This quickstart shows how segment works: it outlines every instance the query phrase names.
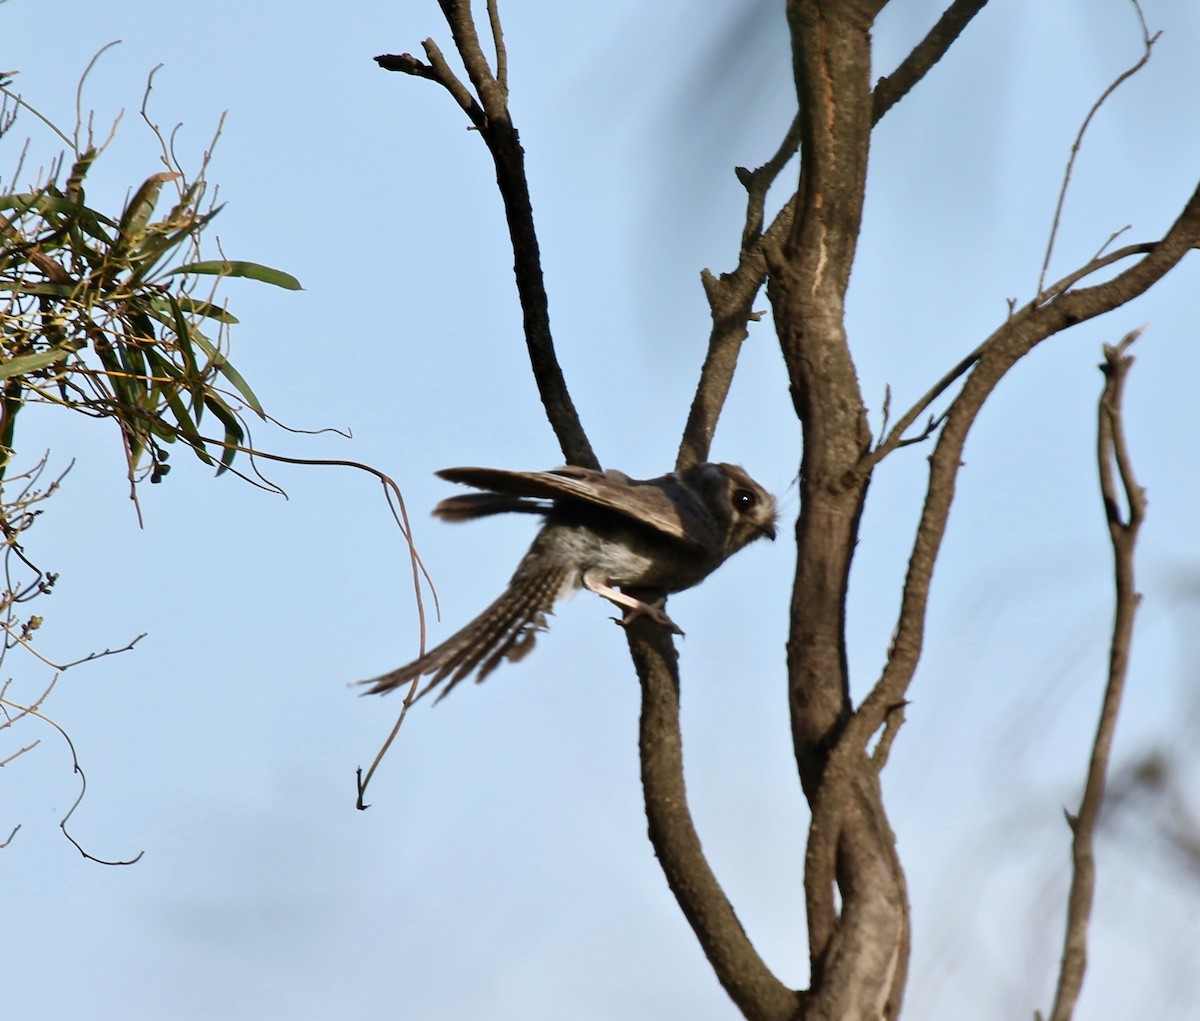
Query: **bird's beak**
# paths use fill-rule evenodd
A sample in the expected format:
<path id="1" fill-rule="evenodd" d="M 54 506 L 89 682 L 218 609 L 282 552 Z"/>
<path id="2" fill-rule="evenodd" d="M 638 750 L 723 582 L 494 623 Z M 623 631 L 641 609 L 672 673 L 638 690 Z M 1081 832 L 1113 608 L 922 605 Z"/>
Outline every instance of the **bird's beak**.
<path id="1" fill-rule="evenodd" d="M 775 541 L 776 537 L 776 530 L 774 520 L 765 524 L 761 527 L 761 531 L 770 541 Z"/>

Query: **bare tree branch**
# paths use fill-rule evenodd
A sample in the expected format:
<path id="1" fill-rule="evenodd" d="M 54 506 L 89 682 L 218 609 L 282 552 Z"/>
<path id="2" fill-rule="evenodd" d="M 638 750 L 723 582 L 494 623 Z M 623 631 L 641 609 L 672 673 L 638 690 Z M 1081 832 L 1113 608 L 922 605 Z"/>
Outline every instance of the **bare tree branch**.
<path id="1" fill-rule="evenodd" d="M 381 67 L 430 79 L 442 85 L 470 118 L 492 155 L 514 254 L 514 270 L 523 318 L 525 338 L 534 378 L 549 420 L 567 462 L 593 468 L 600 467 L 571 399 L 554 347 L 538 243 L 519 135 L 508 110 L 507 63 L 498 10 L 493 2 L 487 8 L 497 56 L 497 72 L 493 76 L 478 36 L 468 0 L 438 0 L 476 96 L 453 74 L 432 39 L 424 43 L 430 66 L 408 55 L 382 55 L 375 58 Z"/>
<path id="2" fill-rule="evenodd" d="M 965 357 L 930 388 L 896 423 L 886 436 L 864 460 L 864 465 L 872 468 L 891 452 L 907 444 L 904 434 L 932 404 L 942 394 L 977 363 L 983 351 L 981 345 Z M 942 421 L 944 416 L 939 416 L 922 435 L 921 440 L 931 434 L 933 427 Z"/>
<path id="3" fill-rule="evenodd" d="M 871 447 L 871 435 L 844 324 L 845 296 L 861 221 L 866 174 L 867 143 L 873 122 L 869 29 L 878 5 L 796 0 L 787 5 L 802 126 L 801 164 L 795 218 L 783 244 L 765 249 L 769 272 L 767 288 L 804 441 L 800 479 L 801 501 L 787 653 L 793 742 L 802 786 L 813 809 L 804 873 L 811 975 L 807 1016 L 824 1018 L 897 1016 L 907 974 L 909 931 L 906 888 L 872 762 L 865 755 L 828 758 L 851 714 L 844 624 L 849 571 L 869 477 L 856 469 Z"/>
<path id="4" fill-rule="evenodd" d="M 767 266 L 764 247 L 778 248 L 791 230 L 796 204 L 796 195 L 791 196 L 764 233 L 762 227 L 767 193 L 779 175 L 798 150 L 800 142 L 800 118 L 797 114 L 776 152 L 765 164 L 753 171 L 736 167 L 737 176 L 747 191 L 747 206 L 738 266 L 733 271 L 715 276 L 706 268 L 701 275 L 713 322 L 705 358 L 677 455 L 676 471 L 707 459 L 718 420 L 728 395 L 742 345 L 748 336 L 747 324 L 758 317 L 753 311 L 753 302 L 766 280 Z"/>
<path id="5" fill-rule="evenodd" d="M 426 39 L 422 44 L 430 63 L 426 64 L 410 54 L 376 56 L 375 61 L 384 69 L 424 78 L 442 85 L 479 130 L 486 122 L 484 112 L 475 98 L 448 65 L 440 49 L 432 39 Z"/>
<path id="6" fill-rule="evenodd" d="M 793 637 L 789 644 L 797 748 L 803 777 L 806 754 L 820 771 L 818 790 L 806 783 L 814 813 L 806 886 L 814 976 L 822 975 L 821 953 L 827 963 L 848 913 L 844 830 L 847 799 L 862 788 L 854 783 L 868 741 L 904 698 L 921 650 L 929 583 L 951 504 L 966 436 L 983 403 L 1010 368 L 1042 340 L 1076 323 L 1119 307 L 1151 286 L 1200 241 L 1200 191 L 1191 198 L 1171 230 L 1134 265 L 1102 285 L 1056 294 L 1042 305 L 1031 303 L 1014 315 L 950 374 L 954 378 L 969 370 L 965 384 L 949 408 L 933 456 L 927 497 L 910 561 L 896 634 L 880 681 L 849 720 L 838 720 L 838 687 L 844 680 L 844 652 L 837 646 L 845 588 L 836 549 L 852 547 L 858 511 L 850 499 L 856 490 L 831 466 L 846 463 L 825 440 L 823 425 L 844 445 L 855 432 L 846 416 L 861 405 L 852 375 L 836 370 L 842 359 L 840 343 L 814 348 L 814 337 L 827 328 L 828 308 L 815 301 L 794 316 L 809 360 L 797 362 L 802 374 L 792 382 L 805 432 L 800 548 L 793 604 Z M 839 272 L 838 250 L 827 226 L 807 243 L 823 260 L 826 273 Z M 795 279 L 787 289 L 793 295 L 815 294 L 820 280 Z M 877 452 L 864 452 L 858 467 L 864 486 Z M 840 917 L 829 885 L 835 873 L 844 899 Z M 813 172 L 807 146 L 801 188 Z M 819 56 L 797 62 L 828 68 Z M 832 204 L 828 191 L 820 190 L 821 205 Z M 833 401 L 814 410 L 806 401 Z M 811 33 L 829 36 L 828 23 Z M 777 325 L 788 320 L 776 305 Z M 818 456 L 830 459 L 830 465 L 815 465 Z M 952 378 L 934 388 L 940 393 Z"/>
<path id="7" fill-rule="evenodd" d="M 483 50 L 474 22 L 470 0 L 437 0 L 451 31 L 454 42 L 472 84 L 488 117 L 499 115 L 507 118 L 507 90 L 493 74 Z M 489 5 L 488 12 L 492 29 L 497 30 L 500 25 L 498 12 L 493 5 Z M 505 54 L 502 35 L 497 35 L 494 40 L 498 54 Z"/>
<path id="8" fill-rule="evenodd" d="M 1134 581 L 1134 551 L 1146 508 L 1146 495 L 1136 480 L 1124 431 L 1122 408 L 1125 381 L 1134 359 L 1126 353 L 1142 331 L 1131 332 L 1117 346 L 1105 345 L 1102 369 L 1106 381 L 1100 401 L 1097 451 L 1101 492 L 1114 555 L 1116 604 L 1110 649 L 1108 677 L 1079 812 L 1067 818 L 1073 834 L 1072 853 L 1073 866 L 1062 961 L 1050 1021 L 1070 1021 L 1082 986 L 1087 961 L 1087 934 L 1095 888 L 1094 838 L 1104 798 L 1112 746 L 1129 663 L 1135 614 L 1140 601 Z M 1121 508 L 1122 496 L 1129 513 L 1126 521 Z M 1120 494 L 1113 467 L 1120 478 Z"/>
<path id="9" fill-rule="evenodd" d="M 487 9 L 490 29 L 492 34 L 495 47 L 496 71 L 496 80 L 506 99 L 508 95 L 507 70 L 507 53 L 503 38 L 503 33 L 500 20 L 497 0 L 487 0 Z"/>
<path id="10" fill-rule="evenodd" d="M 631 625 L 628 630 L 631 654 L 641 682 L 643 695 L 639 742 L 643 786 L 650 839 L 670 887 L 721 984 L 747 1019 L 754 1021 L 787 1021 L 797 1016 L 802 995 L 787 988 L 770 971 L 755 950 L 706 859 L 690 814 L 684 782 L 682 744 L 679 719 L 678 655 L 667 633 L 643 621 Z"/>
<path id="11" fill-rule="evenodd" d="M 875 767 L 865 758 L 822 783 L 815 795 L 805 861 L 806 897 L 823 897 L 832 883 L 808 883 L 809 872 L 819 877 L 837 876 L 842 906 L 835 923 L 810 936 L 810 953 L 814 968 L 809 991 L 810 1012 L 805 1019 L 897 1018 L 905 985 L 910 946 L 907 889 L 893 834 L 887 822 Z M 819 918 L 833 905 L 815 910 L 809 900 L 809 918 Z"/>
<path id="12" fill-rule="evenodd" d="M 1171 228 L 1135 265 L 1100 285 L 1067 292 L 1043 305 L 1028 304 L 1014 314 L 983 343 L 976 364 L 946 414 L 946 420 L 930 460 L 930 476 L 926 499 L 909 563 L 895 636 L 882 676 L 858 710 L 843 736 L 846 755 L 857 755 L 883 723 L 889 709 L 903 701 L 921 652 L 929 583 L 942 540 L 968 433 L 984 402 L 1013 365 L 1044 340 L 1066 328 L 1116 309 L 1146 291 L 1172 269 L 1189 250 L 1200 244 L 1200 191 L 1198 187 Z M 871 456 L 863 460 L 864 470 L 870 470 Z"/>
<path id="13" fill-rule="evenodd" d="M 737 168 L 738 177 L 749 193 L 740 260 L 735 270 L 715 276 L 706 269 L 701 276 L 713 321 L 704 363 L 678 453 L 675 468 L 681 470 L 708 457 L 720 413 L 728 395 L 742 344 L 748 337 L 747 323 L 757 317 L 752 309 L 755 297 L 767 279 L 767 267 L 763 249 L 777 248 L 790 230 L 795 216 L 796 195 L 786 202 L 765 232 L 762 228 L 766 195 L 784 166 L 797 152 L 800 139 L 800 118 L 798 114 L 775 155 L 756 171 Z M 987 0 L 955 0 L 927 35 L 890 76 L 879 79 L 873 96 L 872 123 L 877 123 L 888 110 L 913 88 L 947 51 Z"/>
<path id="14" fill-rule="evenodd" d="M 872 467 L 896 449 L 926 439 L 944 419 L 944 414 L 932 419 L 928 427 L 918 437 L 908 438 L 904 435 L 922 414 L 956 381 L 977 363 L 983 351 L 982 344 L 962 359 L 910 407 L 874 449 L 865 464 Z M 1044 289 L 1031 304 L 1035 306 L 1061 298 L 1078 281 L 1112 264 L 1135 255 L 1151 253 L 1159 242 L 1144 242 L 1129 245 L 1105 255 L 1097 255 L 1085 265 L 1073 271 Z"/>
<path id="15" fill-rule="evenodd" d="M 890 76 L 881 77 L 876 84 L 873 97 L 873 120 L 876 124 L 886 113 L 910 91 L 946 53 L 972 20 L 986 4 L 988 0 L 954 0 L 922 41 L 915 47 Z"/>
<path id="16" fill-rule="evenodd" d="M 798 773 L 813 814 L 804 863 L 811 975 L 810 990 L 798 994 L 779 981 L 757 954 L 706 859 L 689 811 L 683 773 L 677 660 L 668 636 L 635 622 L 627 634 L 643 692 L 640 751 L 650 837 L 671 888 L 723 987 L 748 1019 L 806 1019 L 897 1017 L 907 976 L 910 934 L 906 885 L 882 799 L 879 776 L 903 719 L 903 706 L 922 647 L 930 580 L 943 538 L 967 435 L 986 399 L 1014 365 L 1042 341 L 1075 324 L 1120 306 L 1159 280 L 1200 240 L 1200 190 L 1162 239 L 1099 255 L 1047 289 L 1021 308 L 928 390 L 874 446 L 844 326 L 845 297 L 860 227 L 870 129 L 940 60 L 986 0 L 953 0 L 935 26 L 894 72 L 871 89 L 869 29 L 884 0 L 789 0 L 788 12 L 800 113 L 771 159 L 756 171 L 737 170 L 748 196 L 738 265 L 730 274 L 702 274 L 713 322 L 706 356 L 676 462 L 680 468 L 706 458 L 760 288 L 766 282 L 796 410 L 804 431 L 798 547 L 788 644 L 789 702 Z M 550 419 L 570 460 L 595 465 L 556 366 L 545 371 L 535 351 L 554 353 L 548 332 L 534 343 L 546 310 L 539 266 L 532 289 L 520 267 L 523 252 L 538 266 L 519 142 L 508 116 L 503 46 L 495 0 L 487 2 L 498 72 L 490 72 L 465 0 L 440 0 L 472 87 L 457 81 L 427 43 L 428 65 L 408 57 L 376 59 L 444 84 L 484 136 L 495 160 L 518 264 L 518 281 L 533 366 Z M 935 434 L 927 493 L 909 563 L 896 632 L 882 675 L 858 709 L 851 703 L 845 641 L 845 603 L 859 523 L 873 469 L 892 449 Z M 802 154 L 798 189 L 764 230 L 766 195 L 797 150 Z M 1073 288 L 1099 269 L 1139 255 L 1134 264 L 1098 286 Z M 946 411 L 933 416 L 920 437 L 907 435 L 922 415 L 957 386 Z M 872 755 L 867 746 L 886 727 Z"/>
<path id="17" fill-rule="evenodd" d="M 1042 290 L 1035 299 L 1035 304 L 1043 304 L 1059 297 L 1077 282 L 1101 269 L 1135 255 L 1148 254 L 1155 248 L 1157 242 L 1144 242 L 1125 246 L 1106 255 L 1098 254 L 1087 263 Z"/>

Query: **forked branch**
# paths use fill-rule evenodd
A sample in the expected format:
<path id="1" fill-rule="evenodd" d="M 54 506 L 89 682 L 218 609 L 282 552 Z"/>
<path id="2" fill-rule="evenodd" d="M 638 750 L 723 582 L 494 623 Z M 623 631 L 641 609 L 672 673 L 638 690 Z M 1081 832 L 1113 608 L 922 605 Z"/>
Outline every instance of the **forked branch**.
<path id="1" fill-rule="evenodd" d="M 766 196 L 781 171 L 799 150 L 801 120 L 797 114 L 775 155 L 755 171 L 737 167 L 737 176 L 747 191 L 747 208 L 738 265 L 733 271 L 716 275 L 705 269 L 702 279 L 713 322 L 701 373 L 677 456 L 676 467 L 679 471 L 708 457 L 717 423 L 731 386 L 741 348 L 748 335 L 748 323 L 757 317 L 752 306 L 767 277 L 765 251 L 777 248 L 792 229 L 797 199 L 793 193 L 764 231 L 763 227 Z M 901 100 L 946 53 L 988 0 L 955 0 L 925 37 L 891 74 L 878 80 L 873 94 L 872 123 L 877 123 L 888 110 Z"/>

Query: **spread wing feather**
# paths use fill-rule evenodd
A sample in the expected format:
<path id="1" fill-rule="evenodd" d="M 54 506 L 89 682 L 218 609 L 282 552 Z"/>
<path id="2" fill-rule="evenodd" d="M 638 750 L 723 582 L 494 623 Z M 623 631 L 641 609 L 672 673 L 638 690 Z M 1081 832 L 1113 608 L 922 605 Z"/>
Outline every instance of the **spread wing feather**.
<path id="1" fill-rule="evenodd" d="M 511 497 L 534 498 L 562 502 L 573 501 L 600 507 L 649 527 L 666 536 L 691 545 L 703 546 L 707 517 L 690 492 L 672 475 L 650 480 L 634 480 L 618 471 L 601 472 L 573 466 L 547 471 L 515 471 L 477 467 L 462 467 L 445 469 L 436 473 L 443 479 Z M 448 520 L 462 520 L 473 515 L 468 512 L 467 497 L 453 497 L 440 503 L 435 513 Z M 502 509 L 519 509 L 514 506 L 497 506 L 495 513 Z M 479 507 L 489 506 L 481 500 Z"/>

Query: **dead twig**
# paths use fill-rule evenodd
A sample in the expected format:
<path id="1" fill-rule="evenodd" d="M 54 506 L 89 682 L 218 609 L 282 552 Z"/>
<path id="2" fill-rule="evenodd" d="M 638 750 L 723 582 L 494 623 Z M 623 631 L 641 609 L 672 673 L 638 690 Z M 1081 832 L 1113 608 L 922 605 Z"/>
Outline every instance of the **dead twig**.
<path id="1" fill-rule="evenodd" d="M 1108 677 L 1080 806 L 1076 815 L 1066 815 L 1072 834 L 1072 869 L 1062 961 L 1050 1021 L 1068 1021 L 1072 1017 L 1086 971 L 1088 930 L 1095 890 L 1094 838 L 1104 798 L 1115 730 L 1128 670 L 1134 622 L 1140 596 L 1135 589 L 1134 552 L 1147 504 L 1145 493 L 1136 479 L 1124 429 L 1122 405 L 1125 382 L 1134 359 L 1126 353 L 1142 332 L 1141 328 L 1130 333 L 1116 346 L 1104 345 L 1105 360 L 1100 367 L 1106 380 L 1099 404 L 1097 452 L 1101 493 L 1113 551 L 1115 574 L 1115 610 L 1110 649 Z"/>
<path id="2" fill-rule="evenodd" d="M 74 837 L 67 828 L 67 824 L 86 794 L 87 788 L 86 776 L 80 764 L 74 745 L 66 731 L 55 721 L 46 715 L 35 705 L 24 706 L 5 698 L 0 698 L 0 705 L 7 710 L 14 710 L 19 714 L 17 718 L 24 715 L 36 717 L 59 733 L 67 745 L 71 755 L 74 773 L 80 777 L 80 788 L 77 797 L 58 824 L 67 840 L 87 859 L 103 865 L 131 865 L 140 860 L 144 853 L 140 851 L 131 859 L 108 860 L 97 857 L 86 850 Z M 50 691 L 49 687 L 41 699 Z M 9 839 L 16 832 L 15 828 Z"/>
<path id="3" fill-rule="evenodd" d="M 1138 72 L 1150 59 L 1153 46 L 1162 32 L 1150 33 L 1138 0 L 1131 0 L 1141 28 L 1143 52 L 1138 61 L 1112 81 L 1090 108 L 1081 125 L 1072 145 L 1061 185 L 1043 262 L 1038 280 L 1037 293 L 1042 294 L 1059 228 L 1066 197 L 1071 181 L 1074 165 L 1082 144 L 1083 138 L 1094 117 L 1110 96 L 1126 81 Z"/>

